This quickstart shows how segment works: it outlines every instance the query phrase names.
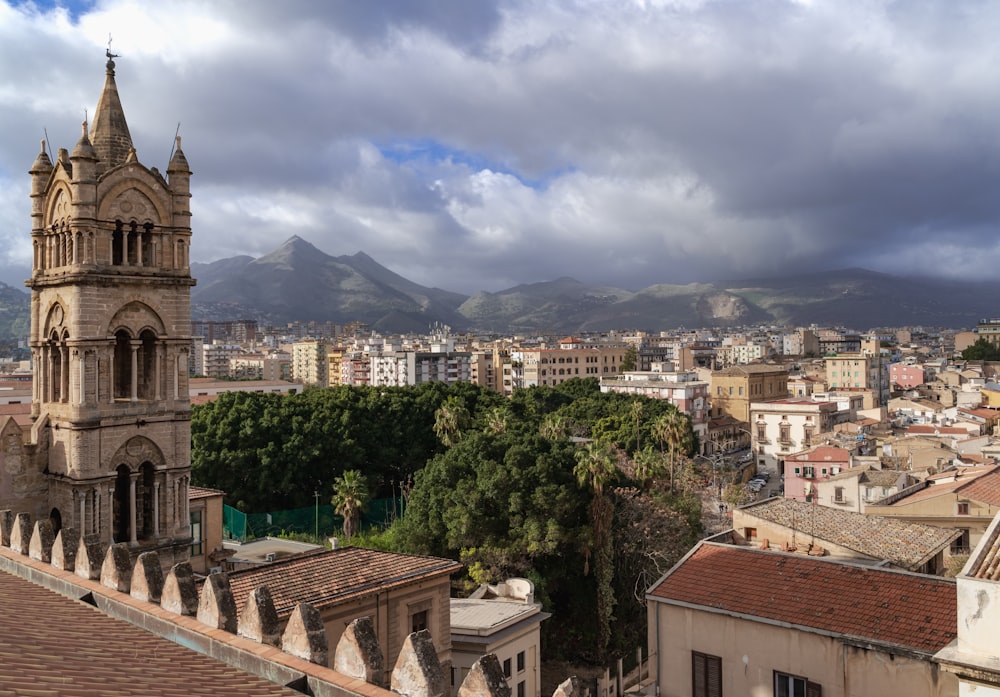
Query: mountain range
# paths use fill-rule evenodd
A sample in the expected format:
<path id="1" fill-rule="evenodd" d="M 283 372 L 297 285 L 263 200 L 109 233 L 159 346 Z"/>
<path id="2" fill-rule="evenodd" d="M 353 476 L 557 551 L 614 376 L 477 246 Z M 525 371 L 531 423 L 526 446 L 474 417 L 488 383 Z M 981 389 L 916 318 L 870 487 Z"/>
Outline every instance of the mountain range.
<path id="1" fill-rule="evenodd" d="M 503 334 L 522 333 L 566 333 L 628 329 L 655 331 L 687 327 L 725 327 L 746 325 L 843 326 L 861 331 L 876 327 L 921 326 L 971 329 L 981 318 L 999 315 L 1000 283 L 994 279 L 967 281 L 904 277 L 858 269 L 710 283 L 656 284 L 637 291 L 588 285 L 571 278 L 519 285 L 499 292 L 480 291 L 471 296 L 419 285 L 387 269 L 363 252 L 348 256 L 331 257 L 300 237 L 292 237 L 272 252 L 258 258 L 239 256 L 208 263 L 193 263 L 191 271 L 198 283 L 192 291 L 192 317 L 204 320 L 256 319 L 263 325 L 281 325 L 292 321 L 363 322 L 381 333 L 426 332 L 434 322 L 450 326 L 453 330 Z M 30 295 L 0 282 L 0 338 L 23 338 L 27 335 Z"/>
<path id="2" fill-rule="evenodd" d="M 359 320 L 382 332 L 425 332 L 432 323 L 444 323 L 456 330 L 500 333 L 605 331 L 615 329 L 667 330 L 682 327 L 730 326 L 768 324 L 800 326 L 812 324 L 845 326 L 860 330 L 885 326 L 974 327 L 980 318 L 996 315 L 1000 284 L 995 281 L 960 281 L 900 277 L 859 269 L 711 283 L 657 284 L 638 291 L 588 285 L 571 278 L 519 285 L 499 292 L 482 291 L 470 296 L 416 284 L 387 269 L 362 252 L 349 256 L 331 257 L 299 237 L 292 237 L 271 253 L 258 258 L 239 257 L 191 266 L 198 283 L 192 294 L 193 314 L 202 319 L 256 318 L 267 324 L 314 320 L 344 323 Z"/>

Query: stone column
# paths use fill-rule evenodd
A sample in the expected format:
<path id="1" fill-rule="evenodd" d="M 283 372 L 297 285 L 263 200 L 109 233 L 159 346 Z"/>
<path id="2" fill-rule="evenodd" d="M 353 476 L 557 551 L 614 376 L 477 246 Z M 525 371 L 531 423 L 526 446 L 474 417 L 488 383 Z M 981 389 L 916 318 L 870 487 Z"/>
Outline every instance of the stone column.
<path id="1" fill-rule="evenodd" d="M 87 351 L 74 350 L 74 355 L 76 358 L 76 362 L 78 372 L 77 391 L 76 399 L 75 403 L 81 405 L 85 403 L 86 386 L 85 382 L 86 376 L 86 369 Z"/>
<path id="2" fill-rule="evenodd" d="M 81 491 L 73 493 L 79 497 L 79 521 L 77 526 L 79 530 L 85 534 L 87 530 L 87 520 L 86 516 L 87 512 L 86 499 L 86 491 Z"/>
<path id="3" fill-rule="evenodd" d="M 79 263 L 79 233 L 74 233 L 72 236 L 72 263 L 75 265 Z"/>
<path id="4" fill-rule="evenodd" d="M 137 395 L 138 385 L 138 352 L 140 344 L 136 342 L 132 342 L 131 347 L 131 401 L 136 402 L 138 399 Z"/>
<path id="5" fill-rule="evenodd" d="M 154 381 L 155 386 L 154 391 L 154 397 L 156 401 L 161 401 L 161 381 L 164 345 L 160 344 L 156 344 L 156 354 Z"/>
<path id="6" fill-rule="evenodd" d="M 115 397 L 115 345 L 113 344 L 110 352 L 108 361 L 109 371 L 108 377 L 109 383 L 109 403 L 114 403 Z"/>
<path id="7" fill-rule="evenodd" d="M 130 532 L 130 541 L 133 545 L 137 543 L 136 512 L 136 494 L 137 474 L 131 474 L 129 480 L 129 500 Z"/>
<path id="8" fill-rule="evenodd" d="M 66 403 L 70 403 L 69 387 L 71 382 L 69 374 L 70 370 L 70 363 L 69 348 L 63 340 L 60 356 L 61 360 L 60 391 L 60 401 Z"/>
<path id="9" fill-rule="evenodd" d="M 128 232 L 123 224 L 122 229 L 122 265 L 128 265 L 129 261 L 128 254 Z"/>
<path id="10" fill-rule="evenodd" d="M 108 533 L 108 539 L 109 545 L 114 545 L 115 524 L 113 512 L 114 500 L 114 481 L 108 487 L 107 513 Z M 120 513 L 124 515 L 125 511 Z"/>
<path id="11" fill-rule="evenodd" d="M 160 481 L 154 481 L 153 490 L 153 536 L 157 539 L 159 536 L 159 510 L 160 488 Z"/>
<path id="12" fill-rule="evenodd" d="M 189 477 L 182 477 L 181 494 L 182 495 L 181 502 L 181 529 L 186 532 L 190 532 L 189 493 L 188 489 L 189 485 Z"/>

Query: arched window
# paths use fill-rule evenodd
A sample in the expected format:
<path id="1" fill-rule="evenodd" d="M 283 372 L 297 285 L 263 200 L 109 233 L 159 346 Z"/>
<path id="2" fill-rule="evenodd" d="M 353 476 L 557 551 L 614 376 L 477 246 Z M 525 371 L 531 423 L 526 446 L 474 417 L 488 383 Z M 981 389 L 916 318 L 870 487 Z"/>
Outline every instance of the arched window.
<path id="1" fill-rule="evenodd" d="M 137 364 L 139 372 L 138 379 L 138 399 L 155 399 L 155 383 L 158 378 L 156 367 L 156 336 L 153 331 L 147 329 L 140 334 L 141 344 Z"/>
<path id="2" fill-rule="evenodd" d="M 129 226 L 126 239 L 127 247 L 127 259 L 125 263 L 129 265 L 135 265 L 138 263 L 140 251 L 140 236 L 137 223 L 133 220 Z"/>
<path id="3" fill-rule="evenodd" d="M 114 398 L 131 398 L 132 364 L 131 336 L 126 330 L 122 329 L 115 333 L 114 366 Z"/>
<path id="4" fill-rule="evenodd" d="M 54 402 L 62 401 L 63 397 L 61 388 L 63 383 L 63 352 L 65 348 L 60 341 L 57 333 L 53 332 L 50 338 L 49 347 L 49 379 L 51 399 Z"/>
<path id="5" fill-rule="evenodd" d="M 50 513 L 49 518 L 53 533 L 54 536 L 58 534 L 62 528 L 62 519 L 61 514 L 58 508 L 53 508 Z"/>
<path id="6" fill-rule="evenodd" d="M 115 229 L 112 235 L 112 265 L 122 265 L 124 262 L 123 254 L 124 246 L 124 238 L 123 225 L 122 221 L 118 220 L 115 223 Z"/>
<path id="7" fill-rule="evenodd" d="M 155 529 L 154 522 L 155 509 L 154 500 L 154 478 L 155 474 L 154 467 L 150 462 L 144 462 L 140 469 L 139 491 L 137 491 L 137 520 L 139 527 L 139 539 L 147 540 L 153 538 Z"/>
<path id="8" fill-rule="evenodd" d="M 152 266 L 156 263 L 154 261 L 153 244 L 153 236 L 152 232 L 153 226 L 151 223 L 147 223 L 142 226 L 141 241 L 141 265 L 146 266 Z"/>
<path id="9" fill-rule="evenodd" d="M 123 464 L 117 467 L 113 500 L 113 521 L 114 539 L 115 543 L 131 541 L 130 477 L 130 468 Z"/>

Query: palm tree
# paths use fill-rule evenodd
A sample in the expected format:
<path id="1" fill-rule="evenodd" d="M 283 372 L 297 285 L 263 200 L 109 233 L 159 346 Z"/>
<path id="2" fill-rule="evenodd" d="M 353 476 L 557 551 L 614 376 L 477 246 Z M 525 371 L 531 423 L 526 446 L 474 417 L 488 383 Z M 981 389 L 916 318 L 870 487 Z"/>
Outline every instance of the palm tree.
<path id="1" fill-rule="evenodd" d="M 612 480 L 616 471 L 616 454 L 613 446 L 607 444 L 591 443 L 575 453 L 576 463 L 574 473 L 581 487 L 589 487 L 593 494 L 589 508 L 589 512 L 595 555 L 595 572 L 597 592 L 596 603 L 599 639 L 598 654 L 603 659 L 610 640 L 610 627 L 615 600 L 612 588 L 613 568 L 612 530 L 613 508 L 611 501 L 604 495 L 604 489 Z M 588 560 L 585 570 L 586 575 L 589 564 L 589 549 L 585 553 Z"/>
<path id="2" fill-rule="evenodd" d="M 446 447 L 452 447 L 461 437 L 463 431 L 467 429 L 470 418 L 468 410 L 461 399 L 454 395 L 448 397 L 435 413 L 435 423 L 433 428 L 435 433 Z"/>
<path id="3" fill-rule="evenodd" d="M 343 517 L 343 531 L 345 538 L 351 538 L 357 532 L 361 514 L 367 505 L 370 495 L 366 478 L 357 470 L 345 470 L 342 475 L 335 478 L 333 486 L 334 492 L 331 501 L 336 513 Z"/>
<path id="4" fill-rule="evenodd" d="M 653 433 L 660 443 L 661 451 L 665 448 L 669 454 L 670 476 L 670 493 L 674 494 L 674 470 L 677 454 L 689 450 L 693 442 L 693 438 L 689 420 L 687 416 L 675 408 L 668 411 L 655 420 L 652 427 Z"/>
<path id="5" fill-rule="evenodd" d="M 495 435 L 503 434 L 507 430 L 508 424 L 508 417 L 506 411 L 503 407 L 495 407 L 488 412 L 485 416 L 484 430 Z"/>
<path id="6" fill-rule="evenodd" d="M 569 430 L 569 422 L 565 417 L 554 413 L 551 413 L 546 415 L 539 429 L 541 435 L 550 440 L 561 440 L 567 437 Z"/>

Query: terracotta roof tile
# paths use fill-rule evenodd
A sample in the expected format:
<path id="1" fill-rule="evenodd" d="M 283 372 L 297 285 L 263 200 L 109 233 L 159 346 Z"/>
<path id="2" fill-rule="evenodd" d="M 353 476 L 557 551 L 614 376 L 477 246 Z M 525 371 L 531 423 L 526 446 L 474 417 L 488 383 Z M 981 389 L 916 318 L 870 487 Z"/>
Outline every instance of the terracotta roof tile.
<path id="1" fill-rule="evenodd" d="M 295 691 L 273 683 L 186 648 L 122 621 L 111 618 L 92 606 L 60 595 L 9 573 L 0 571 L 0 596 L 10 600 L 4 612 L 0 613 L 0 633 L 8 639 L 0 643 L 0 694 L 78 696 L 98 696 L 143 695 L 148 697 L 201 694 L 266 695 L 301 695 Z"/>
<path id="2" fill-rule="evenodd" d="M 447 559 L 391 553 L 352 547 L 301 555 L 256 568 L 232 572 L 229 577 L 237 608 L 241 610 L 252 590 L 264 584 L 268 587 L 279 615 L 283 617 L 289 614 L 299 602 L 309 602 L 319 609 L 424 579 L 455 573 L 462 567 L 460 563 Z"/>
<path id="3" fill-rule="evenodd" d="M 877 560 L 884 559 L 904 568 L 915 569 L 960 535 L 958 530 L 915 523 L 895 518 L 857 513 L 784 498 L 771 498 L 757 504 L 751 504 L 740 509 L 741 513 L 774 523 L 846 548 Z"/>
<path id="4" fill-rule="evenodd" d="M 933 654 L 957 637 L 957 594 L 954 581 L 943 578 L 874 568 L 834 561 L 726 545 L 703 543 L 648 592 L 651 597 L 841 634 L 851 637 L 907 647 Z"/>
<path id="5" fill-rule="evenodd" d="M 960 486 L 957 491 L 962 497 L 979 502 L 1000 506 L 1000 468 L 992 467 L 984 474 Z"/>

